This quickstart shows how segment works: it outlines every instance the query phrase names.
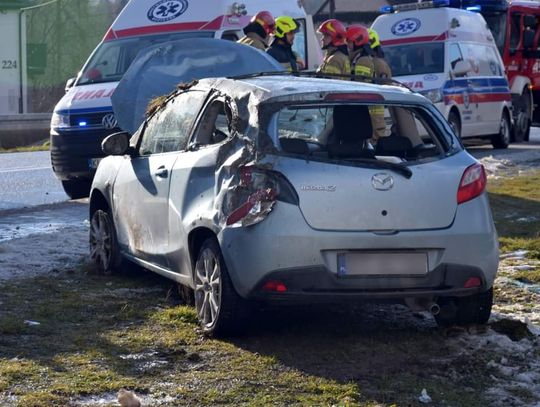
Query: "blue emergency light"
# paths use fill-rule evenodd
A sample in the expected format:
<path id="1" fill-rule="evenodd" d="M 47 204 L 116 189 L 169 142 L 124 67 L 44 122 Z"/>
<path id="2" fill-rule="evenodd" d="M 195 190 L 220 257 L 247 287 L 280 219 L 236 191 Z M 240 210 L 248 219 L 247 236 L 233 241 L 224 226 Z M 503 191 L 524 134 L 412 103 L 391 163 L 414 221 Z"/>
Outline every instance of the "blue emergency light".
<path id="1" fill-rule="evenodd" d="M 463 9 L 474 12 L 489 11 L 504 11 L 508 8 L 508 4 L 507 0 L 430 0 L 432 1 L 414 2 L 401 4 L 393 6 L 389 5 L 382 7 L 378 10 L 382 13 L 388 13 L 439 7 L 449 7 Z"/>
<path id="2" fill-rule="evenodd" d="M 81 121 L 78 123 L 79 127 L 83 127 L 87 126 L 87 122 L 85 121 Z"/>

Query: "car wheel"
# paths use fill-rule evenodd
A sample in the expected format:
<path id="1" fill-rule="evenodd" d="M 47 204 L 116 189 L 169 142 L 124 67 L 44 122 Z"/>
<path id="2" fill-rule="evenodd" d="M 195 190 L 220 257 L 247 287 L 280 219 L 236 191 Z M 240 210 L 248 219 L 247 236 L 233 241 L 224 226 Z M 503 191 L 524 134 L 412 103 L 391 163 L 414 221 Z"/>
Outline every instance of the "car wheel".
<path id="1" fill-rule="evenodd" d="M 448 117 L 448 121 L 454 132 L 458 138 L 459 139 L 461 139 L 461 125 L 459 117 L 455 112 L 451 112 Z"/>
<path id="2" fill-rule="evenodd" d="M 530 102 L 530 93 L 526 90 L 519 98 L 514 108 L 516 113 L 514 123 L 514 138 L 515 142 L 529 141 L 530 129 L 531 125 Z"/>
<path id="3" fill-rule="evenodd" d="M 111 216 L 109 212 L 102 210 L 96 210 L 91 218 L 90 225 L 90 234 L 89 238 L 90 248 L 90 255 L 91 259 L 102 273 L 106 274 L 110 274 L 115 271 L 120 269 L 122 262 L 122 256 L 119 249 L 115 227 Z"/>
<path id="4" fill-rule="evenodd" d="M 90 192 L 91 184 L 90 180 L 63 180 L 62 185 L 65 192 L 69 197 L 71 199 L 78 199 L 88 197 Z"/>
<path id="5" fill-rule="evenodd" d="M 499 133 L 492 136 L 492 143 L 493 147 L 499 149 L 503 149 L 507 148 L 510 142 L 511 135 L 511 131 L 510 124 L 507 113 L 503 112 L 501 119 L 499 130 Z"/>
<path id="6" fill-rule="evenodd" d="M 493 302 L 493 287 L 485 292 L 466 297 L 446 298 L 439 299 L 438 304 L 440 307 L 440 313 L 435 316 L 436 321 L 439 326 L 464 325 L 471 324 L 485 324 L 489 319 Z"/>
<path id="7" fill-rule="evenodd" d="M 231 281 L 218 243 L 214 237 L 205 241 L 199 251 L 195 265 L 194 275 L 195 285 L 195 305 L 200 325 L 205 334 L 213 336 L 221 336 L 235 334 L 242 328 L 247 316 L 247 308 L 243 300 L 236 292 Z"/>

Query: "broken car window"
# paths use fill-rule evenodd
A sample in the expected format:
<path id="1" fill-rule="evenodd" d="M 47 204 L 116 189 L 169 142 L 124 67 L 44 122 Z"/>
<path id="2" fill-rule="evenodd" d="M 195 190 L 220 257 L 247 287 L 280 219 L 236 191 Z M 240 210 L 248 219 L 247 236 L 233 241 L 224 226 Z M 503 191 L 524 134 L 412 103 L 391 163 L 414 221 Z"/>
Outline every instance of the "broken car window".
<path id="1" fill-rule="evenodd" d="M 335 160 L 336 159 L 350 160 L 359 159 L 377 159 L 392 162 L 403 162 L 438 156 L 443 150 L 441 139 L 436 126 L 422 109 L 416 107 L 372 105 L 348 105 L 291 106 L 283 109 L 277 114 L 277 145 L 282 151 L 290 153 L 307 154 L 314 158 Z"/>
<path id="2" fill-rule="evenodd" d="M 189 138 L 191 129 L 200 108 L 207 94 L 201 91 L 187 91 L 167 102 L 166 106 L 153 115 L 148 121 L 142 139 L 139 151 L 141 155 L 145 155 L 185 150 Z"/>

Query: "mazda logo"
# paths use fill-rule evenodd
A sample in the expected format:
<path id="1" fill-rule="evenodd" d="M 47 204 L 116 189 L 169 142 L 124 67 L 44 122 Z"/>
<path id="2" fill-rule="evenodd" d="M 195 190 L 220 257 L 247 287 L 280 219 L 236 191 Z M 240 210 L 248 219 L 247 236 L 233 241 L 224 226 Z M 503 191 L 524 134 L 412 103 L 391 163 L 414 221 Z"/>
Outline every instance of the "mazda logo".
<path id="1" fill-rule="evenodd" d="M 117 127 L 117 121 L 113 113 L 108 113 L 110 114 L 107 114 L 103 117 L 101 122 L 104 128 L 108 129 L 112 129 L 116 127 Z"/>
<path id="2" fill-rule="evenodd" d="M 378 173 L 374 175 L 373 175 L 371 180 L 372 184 L 372 185 L 376 190 L 385 191 L 389 190 L 393 187 L 394 183 L 394 179 L 393 178 L 390 174 L 386 173 Z"/>

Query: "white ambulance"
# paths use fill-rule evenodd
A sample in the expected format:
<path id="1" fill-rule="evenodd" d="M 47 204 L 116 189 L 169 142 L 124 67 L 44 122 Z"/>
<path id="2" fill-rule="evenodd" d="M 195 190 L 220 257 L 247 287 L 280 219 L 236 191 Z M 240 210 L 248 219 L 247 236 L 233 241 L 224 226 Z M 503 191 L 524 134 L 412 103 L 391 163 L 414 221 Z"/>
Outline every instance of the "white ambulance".
<path id="1" fill-rule="evenodd" d="M 392 69 L 393 78 L 401 82 L 430 99 L 444 115 L 461 138 L 489 138 L 494 148 L 506 148 L 510 141 L 512 125 L 511 95 L 503 64 L 492 35 L 483 17 L 478 13 L 443 6 L 449 2 L 444 0 L 437 0 L 428 2 L 404 4 L 382 10 L 390 13 L 381 15 L 373 22 L 372 27 L 379 35 L 386 60 Z"/>
<path id="2" fill-rule="evenodd" d="M 275 17 L 286 15 L 293 17 L 300 23 L 300 30 L 296 35 L 294 49 L 305 62 L 308 69 L 316 69 L 322 58 L 311 16 L 307 15 L 299 0 L 243 0 L 237 3 L 230 0 L 130 0 L 118 16 L 100 43 L 93 52 L 77 77 L 67 84 L 68 91 L 55 107 L 51 123 L 51 159 L 54 172 L 61 181 L 65 191 L 72 199 L 87 196 L 97 164 L 102 156 L 101 143 L 106 136 L 119 130 L 112 108 L 110 98 L 118 83 L 139 51 L 148 46 L 172 40 L 200 37 L 225 39 L 235 41 L 244 35 L 242 29 L 257 12 L 267 10 Z"/>

